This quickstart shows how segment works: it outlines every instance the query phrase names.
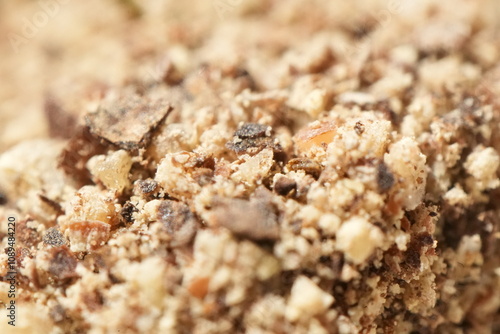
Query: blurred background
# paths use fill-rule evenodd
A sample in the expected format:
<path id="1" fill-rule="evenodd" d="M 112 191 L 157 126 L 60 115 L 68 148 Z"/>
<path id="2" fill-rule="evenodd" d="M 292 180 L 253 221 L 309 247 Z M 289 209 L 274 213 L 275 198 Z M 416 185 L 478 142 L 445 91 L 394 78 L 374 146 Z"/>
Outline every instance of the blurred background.
<path id="1" fill-rule="evenodd" d="M 236 63 L 242 65 L 255 79 L 259 90 L 284 87 L 290 83 L 285 79 L 291 64 L 300 69 L 302 57 L 322 43 L 329 43 L 336 59 L 349 61 L 360 53 L 365 42 L 369 44 L 371 52 L 405 42 L 417 46 L 419 52 L 436 52 L 437 46 L 449 53 L 460 52 L 465 43 L 473 43 L 474 49 L 467 56 L 484 71 L 494 66 L 498 57 L 499 48 L 481 40 L 490 41 L 495 31 L 482 32 L 482 26 L 498 26 L 499 2 L 493 0 L 461 1 L 447 0 L 438 2 L 426 0 L 416 2 L 405 0 L 372 1 L 228 0 L 193 0 L 184 2 L 171 0 L 89 0 L 85 1 L 67 0 L 0 0 L 0 152 L 25 139 L 52 136 L 67 136 L 69 132 L 57 130 L 71 127 L 82 114 L 110 90 L 128 86 L 147 87 L 167 82 L 166 74 L 173 65 L 179 78 L 207 63 L 223 66 Z"/>

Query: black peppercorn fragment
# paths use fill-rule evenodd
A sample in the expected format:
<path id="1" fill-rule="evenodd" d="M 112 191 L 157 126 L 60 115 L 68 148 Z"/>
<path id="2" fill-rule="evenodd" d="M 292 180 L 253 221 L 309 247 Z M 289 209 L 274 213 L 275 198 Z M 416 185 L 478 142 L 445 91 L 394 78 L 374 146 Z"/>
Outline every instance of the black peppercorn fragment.
<path id="1" fill-rule="evenodd" d="M 296 181 L 293 180 L 286 177 L 281 177 L 279 178 L 278 178 L 274 185 L 274 191 L 278 194 L 284 196 L 288 195 L 291 192 L 296 189 L 297 185 Z"/>
<path id="2" fill-rule="evenodd" d="M 239 154 L 255 154 L 265 148 L 271 148 L 276 153 L 282 152 L 283 150 L 281 146 L 275 140 L 272 136 L 272 129 L 270 126 L 254 123 L 244 123 L 234 134 L 233 139 L 226 144 L 227 148 Z"/>
<path id="3" fill-rule="evenodd" d="M 157 215 L 158 219 L 162 224 L 163 229 L 171 238 L 171 246 L 180 246 L 189 243 L 193 238 L 197 229 L 197 221 L 195 216 L 191 211 L 188 205 L 183 203 L 170 200 L 163 200 L 159 206 Z"/>
<path id="4" fill-rule="evenodd" d="M 44 244 L 49 245 L 55 247 L 56 247 L 68 244 L 66 240 L 62 234 L 57 228 L 51 227 L 46 232 L 43 237 L 43 240 Z"/>
<path id="5" fill-rule="evenodd" d="M 156 190 L 158 186 L 158 182 L 155 181 L 151 179 L 145 179 L 147 180 L 142 180 L 138 182 L 139 188 L 142 194 L 148 195 L 152 193 Z"/>
<path id="6" fill-rule="evenodd" d="M 246 123 L 235 132 L 234 135 L 235 136 L 242 138 L 252 138 L 265 137 L 269 137 L 271 132 L 271 127 L 266 125 L 259 124 L 253 123 Z"/>
<path id="7" fill-rule="evenodd" d="M 127 223 L 132 223 L 134 222 L 133 213 L 138 211 L 136 207 L 130 202 L 126 202 L 120 212 L 121 218 Z"/>

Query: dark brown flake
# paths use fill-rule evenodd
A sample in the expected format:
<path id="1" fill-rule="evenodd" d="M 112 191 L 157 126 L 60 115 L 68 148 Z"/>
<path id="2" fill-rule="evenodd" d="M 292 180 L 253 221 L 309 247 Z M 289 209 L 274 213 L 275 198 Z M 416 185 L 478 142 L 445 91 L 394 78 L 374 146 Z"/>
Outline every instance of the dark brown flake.
<path id="1" fill-rule="evenodd" d="M 277 152 L 283 152 L 282 146 L 275 142 L 275 140 L 272 136 L 272 129 L 270 126 L 254 123 L 244 123 L 234 134 L 233 139 L 226 144 L 227 148 L 239 154 L 255 154 L 265 148 L 270 148 Z"/>
<path id="2" fill-rule="evenodd" d="M 237 130 L 233 135 L 242 138 L 253 138 L 266 137 L 270 136 L 271 131 L 271 127 L 266 125 L 254 123 L 246 123 Z"/>
<path id="3" fill-rule="evenodd" d="M 297 185 L 296 181 L 292 179 L 283 176 L 278 178 L 274 185 L 274 191 L 278 194 L 284 196 L 288 195 L 291 192 L 296 189 Z"/>
<path id="4" fill-rule="evenodd" d="M 71 253 L 67 246 L 61 246 L 52 248 L 48 251 L 50 264 L 49 265 L 48 272 L 51 278 L 57 281 L 64 281 L 78 276 L 75 271 L 77 264 L 77 260 L 75 256 Z"/>
<path id="5" fill-rule="evenodd" d="M 171 241 L 171 245 L 176 246 L 184 245 L 190 242 L 194 236 L 197 228 L 197 222 L 196 218 L 189 208 L 189 206 L 181 202 L 169 200 L 163 200 L 158 209 L 158 219 L 162 224 L 166 232 L 172 237 Z"/>
<path id="6" fill-rule="evenodd" d="M 133 213 L 138 211 L 138 210 L 131 202 L 127 201 L 123 206 L 120 212 L 120 215 L 122 219 L 124 222 L 129 224 L 134 222 Z"/>
<path id="7" fill-rule="evenodd" d="M 274 205 L 262 196 L 257 196 L 249 200 L 233 198 L 219 198 L 215 200 L 213 211 L 211 217 L 211 223 L 216 226 L 222 226 L 228 229 L 234 234 L 238 236 L 255 240 L 274 240 L 278 239 L 279 235 L 278 217 Z"/>
<path id="8" fill-rule="evenodd" d="M 305 171 L 305 173 L 309 174 L 315 178 L 318 178 L 321 173 L 323 169 L 321 165 L 313 160 L 301 158 L 293 158 L 295 159 L 291 159 L 288 163 L 287 166 L 290 171 L 296 171 L 301 170 Z"/>
<path id="9" fill-rule="evenodd" d="M 117 101 L 113 101 L 111 104 L 101 105 L 97 111 L 86 116 L 86 123 L 92 133 L 126 150 L 135 150 L 146 146 L 149 142 L 152 133 L 156 128 L 168 115 L 172 109 L 170 105 L 164 101 L 150 101 L 138 96 L 126 97 L 122 97 Z"/>

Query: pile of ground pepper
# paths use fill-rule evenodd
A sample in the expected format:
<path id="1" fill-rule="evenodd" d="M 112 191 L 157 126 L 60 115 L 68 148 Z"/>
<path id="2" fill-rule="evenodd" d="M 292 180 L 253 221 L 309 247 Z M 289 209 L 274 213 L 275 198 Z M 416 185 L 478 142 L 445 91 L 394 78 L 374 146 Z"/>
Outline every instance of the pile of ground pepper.
<path id="1" fill-rule="evenodd" d="M 6 307 L 16 300 L 15 328 L 8 323 L 7 311 L 1 311 L 0 333 L 192 333 L 196 334 L 229 333 L 271 334 L 280 333 L 500 333 L 500 54 L 499 5 L 494 1 L 333 1 L 223 0 L 183 2 L 165 1 L 90 1 L 82 3 L 48 0 L 44 4 L 27 1 L 0 4 L 0 27 L 8 33 L 0 48 L 6 55 L 0 66 L 6 80 L 0 84 L 0 222 L 0 305 Z M 16 221 L 14 264 L 9 229 L 11 219 Z M 15 271 L 15 300 L 10 296 L 12 267 Z M 28 24 L 38 29 L 27 37 Z M 49 18 L 41 25 L 41 12 Z"/>

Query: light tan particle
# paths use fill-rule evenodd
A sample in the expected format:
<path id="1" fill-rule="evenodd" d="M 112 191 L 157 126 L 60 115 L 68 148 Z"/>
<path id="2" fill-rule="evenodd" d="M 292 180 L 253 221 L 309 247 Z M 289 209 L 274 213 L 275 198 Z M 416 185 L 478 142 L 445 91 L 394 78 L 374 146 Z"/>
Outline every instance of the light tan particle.
<path id="1" fill-rule="evenodd" d="M 64 234 L 68 237 L 71 251 L 76 252 L 90 251 L 95 250 L 104 245 L 109 238 L 110 232 L 110 225 L 100 221 L 72 221 L 69 225 Z"/>
<path id="2" fill-rule="evenodd" d="M 467 158 L 465 165 L 467 172 L 475 178 L 475 183 L 477 183 L 477 187 L 482 190 L 495 188 L 500 185 L 500 181 L 497 176 L 496 173 L 500 164 L 500 157 L 493 147 L 486 148 L 482 147 L 477 147 Z"/>
<path id="3" fill-rule="evenodd" d="M 403 182 L 399 195 L 406 209 L 414 209 L 421 201 L 424 194 L 427 177 L 426 156 L 422 154 L 416 141 L 410 138 L 405 137 L 392 145 L 389 150 L 384 156 L 384 161 L 390 169 L 392 171 L 401 178 Z"/>
<path id="4" fill-rule="evenodd" d="M 286 318 L 291 321 L 296 321 L 302 318 L 307 319 L 326 310 L 334 301 L 333 296 L 320 289 L 313 281 L 305 276 L 299 276 L 295 281 L 292 287 L 290 299 L 288 301 L 285 313 Z"/>
<path id="5" fill-rule="evenodd" d="M 363 218 L 359 217 L 354 217 L 343 223 L 337 233 L 337 248 L 345 252 L 347 258 L 354 262 L 356 264 L 361 264 L 372 254 L 375 248 L 381 246 L 383 242 L 383 235 L 381 231 Z"/>
<path id="6" fill-rule="evenodd" d="M 166 292 L 164 284 L 164 276 L 166 268 L 165 269 L 166 264 L 164 260 L 159 257 L 152 256 L 141 262 L 131 262 L 121 267 L 121 273 L 122 277 L 126 278 L 132 286 L 140 291 L 141 297 L 143 298 L 156 307 L 160 307 Z"/>
<path id="7" fill-rule="evenodd" d="M 319 219 L 318 224 L 318 225 L 326 235 L 333 236 L 336 234 L 341 224 L 341 221 L 339 217 L 333 214 L 325 214 Z"/>
<path id="8" fill-rule="evenodd" d="M 164 188 L 166 192 L 170 193 L 176 196 L 185 197 L 190 197 L 199 192 L 200 186 L 196 183 L 191 175 L 187 170 L 188 169 L 176 160 L 184 161 L 183 160 L 185 156 L 185 152 L 180 152 L 176 153 L 170 153 L 166 155 L 159 165 L 154 179 Z"/>
<path id="9" fill-rule="evenodd" d="M 267 175 L 272 166 L 274 162 L 273 157 L 273 150 L 265 148 L 255 156 L 244 155 L 241 157 L 242 163 L 234 163 L 231 167 L 236 171 L 231 175 L 231 179 L 236 182 L 241 182 L 249 186 L 261 183 L 263 178 Z"/>
<path id="10" fill-rule="evenodd" d="M 71 191 L 71 187 L 67 184 L 64 175 L 62 171 L 57 169 L 57 159 L 61 149 L 63 148 L 64 142 L 57 140 L 36 140 L 23 142 L 13 147 L 9 150 L 1 153 L 0 158 L 0 187 L 3 192 L 8 193 L 10 198 L 14 200 L 32 192 L 39 192 L 42 188 L 50 198 L 62 195 L 66 190 Z"/>
<path id="11" fill-rule="evenodd" d="M 483 261 L 483 258 L 481 254 L 481 247 L 482 243 L 481 238 L 478 233 L 471 236 L 464 235 L 461 240 L 457 252 L 457 261 L 465 266 L 470 266 L 474 264 L 481 265 Z"/>
<path id="12" fill-rule="evenodd" d="M 108 153 L 107 155 L 100 155 L 92 157 L 87 164 L 88 168 L 96 179 L 101 181 L 104 185 L 107 188 L 121 193 L 125 187 L 129 186 L 130 182 L 128 176 L 132 164 L 132 160 L 126 150 L 119 150 L 117 151 Z"/>
<path id="13" fill-rule="evenodd" d="M 97 221 L 112 225 L 117 223 L 116 213 L 117 210 L 114 203 L 114 196 L 107 192 L 103 192 L 95 186 L 84 186 L 73 196 L 67 204 L 66 213 L 66 223 L 71 224 L 72 221 Z"/>
<path id="14" fill-rule="evenodd" d="M 461 205 L 465 206 L 469 204 L 470 200 L 468 196 L 459 184 L 458 184 L 452 188 L 445 193 L 444 198 L 446 201 L 452 205 Z"/>

